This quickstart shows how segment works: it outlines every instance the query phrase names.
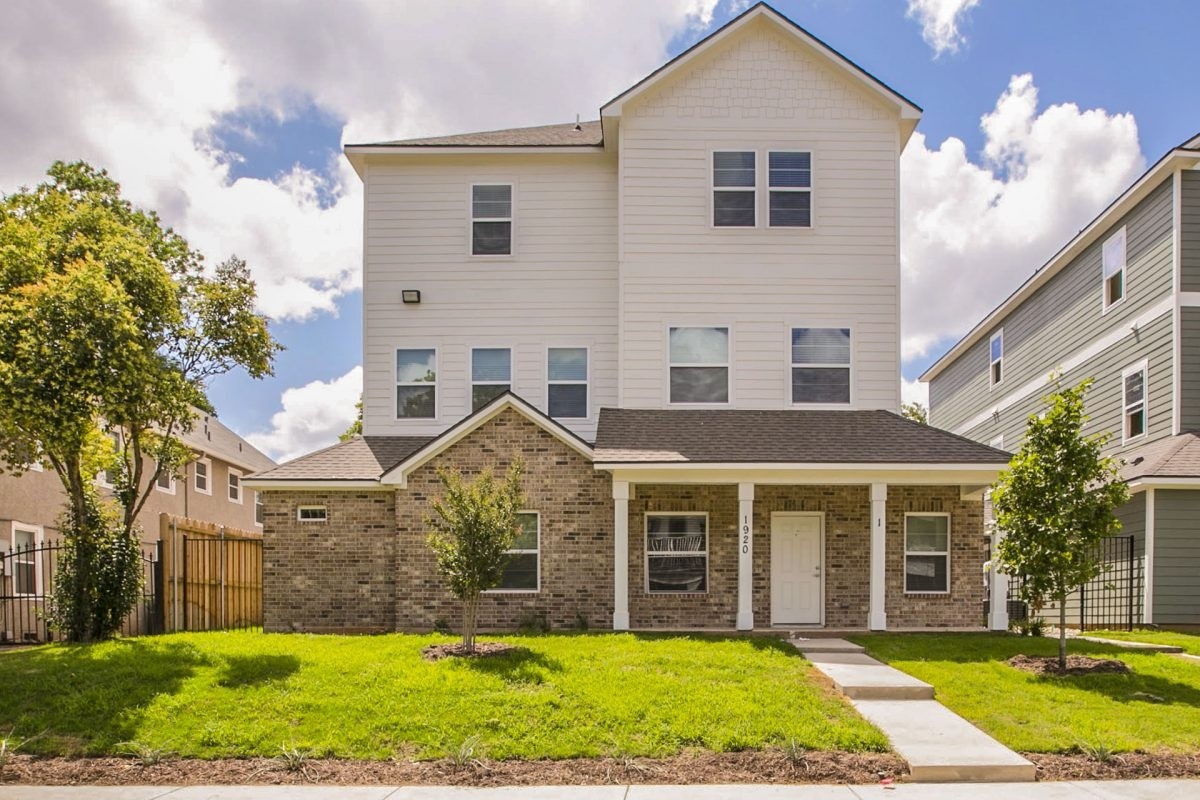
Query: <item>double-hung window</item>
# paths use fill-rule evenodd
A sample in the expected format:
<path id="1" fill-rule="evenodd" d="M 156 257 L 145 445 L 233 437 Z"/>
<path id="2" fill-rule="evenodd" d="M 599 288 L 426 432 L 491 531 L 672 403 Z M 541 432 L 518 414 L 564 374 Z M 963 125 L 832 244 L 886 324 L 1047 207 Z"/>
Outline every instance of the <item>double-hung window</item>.
<path id="1" fill-rule="evenodd" d="M 435 349 L 397 349 L 396 354 L 396 418 L 436 418 L 437 356 Z"/>
<path id="2" fill-rule="evenodd" d="M 1147 420 L 1146 397 L 1147 365 L 1144 363 L 1125 371 L 1122 376 L 1123 396 L 1123 441 L 1133 440 L 1145 435 Z"/>
<path id="3" fill-rule="evenodd" d="M 194 481 L 194 487 L 197 492 L 208 495 L 212 494 L 211 485 L 211 461 L 207 459 L 198 459 L 193 463 Z"/>
<path id="4" fill-rule="evenodd" d="M 13 526 L 13 552 L 10 559 L 13 571 L 13 595 L 34 595 L 39 593 L 40 578 L 38 564 L 41 554 L 38 548 L 39 531 L 36 529 Z"/>
<path id="5" fill-rule="evenodd" d="M 1003 380 L 1003 358 L 1004 352 L 1003 331 L 1002 329 L 991 336 L 989 344 L 989 385 L 992 386 L 998 385 Z"/>
<path id="6" fill-rule="evenodd" d="M 950 519 L 948 514 L 909 513 L 905 518 L 905 538 L 904 589 L 906 593 L 949 593 L 949 553 Z"/>
<path id="7" fill-rule="evenodd" d="M 713 226 L 718 227 L 754 227 L 756 223 L 756 153 L 752 151 L 717 151 L 712 154 L 712 168 Z"/>
<path id="8" fill-rule="evenodd" d="M 500 583 L 495 589 L 502 591 L 538 591 L 539 584 L 540 515 L 536 512 L 521 512 L 517 514 L 518 534 L 514 539 L 511 548 L 507 550 L 508 558 Z"/>
<path id="9" fill-rule="evenodd" d="M 547 400 L 548 414 L 553 418 L 586 418 L 588 414 L 588 349 L 584 347 L 550 347 L 547 351 Z"/>
<path id="10" fill-rule="evenodd" d="M 512 354 L 510 348 L 473 348 L 471 352 L 472 402 L 472 411 L 477 410 L 501 394 L 511 389 L 512 369 Z"/>
<path id="11" fill-rule="evenodd" d="M 669 397 L 672 404 L 728 403 L 730 378 L 729 339 L 729 327 L 671 327 L 668 332 L 669 366 Z"/>
<path id="12" fill-rule="evenodd" d="M 175 494 L 175 480 L 170 468 L 166 466 L 162 466 L 156 475 L 155 484 L 155 490 L 170 494 Z"/>
<path id="13" fill-rule="evenodd" d="M 707 592 L 708 543 L 706 514 L 691 514 L 655 513 L 646 515 L 647 592 L 654 593 Z"/>
<path id="14" fill-rule="evenodd" d="M 513 184 L 473 184 L 471 188 L 472 224 L 471 236 L 472 240 L 471 251 L 473 255 L 512 255 L 513 209 Z"/>
<path id="15" fill-rule="evenodd" d="M 255 524 L 260 527 L 263 526 L 265 519 L 265 507 L 263 501 L 261 492 L 255 490 L 254 495 L 255 503 L 254 507 L 255 515 Z"/>
<path id="16" fill-rule="evenodd" d="M 1106 310 L 1120 301 L 1125 295 L 1125 278 L 1127 251 L 1127 245 L 1126 228 L 1123 227 L 1105 241 L 1102 247 L 1103 307 Z"/>
<path id="17" fill-rule="evenodd" d="M 793 404 L 848 404 L 851 400 L 851 331 L 847 328 L 792 328 L 791 333 L 791 396 Z"/>
<path id="18" fill-rule="evenodd" d="M 769 198 L 768 223 L 770 227 L 791 227 L 808 228 L 812 226 L 812 168 L 811 153 L 806 151 L 771 151 L 768 155 L 768 180 Z"/>
<path id="19" fill-rule="evenodd" d="M 227 496 L 229 501 L 238 504 L 242 504 L 242 496 L 241 473 L 231 467 L 228 469 Z"/>

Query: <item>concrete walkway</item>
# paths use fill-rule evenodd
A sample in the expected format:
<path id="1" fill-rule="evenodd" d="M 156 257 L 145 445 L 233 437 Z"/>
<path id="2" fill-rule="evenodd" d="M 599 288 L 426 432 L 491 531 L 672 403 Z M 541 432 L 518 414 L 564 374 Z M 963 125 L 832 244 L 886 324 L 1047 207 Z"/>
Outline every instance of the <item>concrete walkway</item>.
<path id="1" fill-rule="evenodd" d="M 788 786 L 763 785 L 599 786 L 469 788 L 465 787 L 232 786 L 158 787 L 143 786 L 111 787 L 81 786 L 68 787 L 0 786 L 2 800 L 210 800 L 882 800 L 896 798 L 903 800 L 1062 800 L 1157 800 L 1200 796 L 1200 781 L 1170 780 L 1140 781 L 1093 781 L 971 785 L 953 784 L 898 784 L 893 787 L 826 785 Z"/>
<path id="2" fill-rule="evenodd" d="M 1029 761 L 985 734 L 977 728 L 933 699 L 933 687 L 868 656 L 861 647 L 845 640 L 793 639 L 793 644 L 845 695 L 858 711 L 886 735 L 897 753 L 908 762 L 912 779 L 921 782 L 1026 782 L 1036 780 L 1036 767 Z"/>

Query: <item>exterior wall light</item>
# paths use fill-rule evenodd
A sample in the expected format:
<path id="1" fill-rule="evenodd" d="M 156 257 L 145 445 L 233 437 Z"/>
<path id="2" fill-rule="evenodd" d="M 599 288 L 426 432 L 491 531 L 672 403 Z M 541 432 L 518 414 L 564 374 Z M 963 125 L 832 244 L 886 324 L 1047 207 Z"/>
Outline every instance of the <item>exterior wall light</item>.
<path id="1" fill-rule="evenodd" d="M 405 289 L 407 290 L 402 290 L 402 302 L 405 304 L 419 304 L 421 301 L 421 294 L 420 290 Z"/>

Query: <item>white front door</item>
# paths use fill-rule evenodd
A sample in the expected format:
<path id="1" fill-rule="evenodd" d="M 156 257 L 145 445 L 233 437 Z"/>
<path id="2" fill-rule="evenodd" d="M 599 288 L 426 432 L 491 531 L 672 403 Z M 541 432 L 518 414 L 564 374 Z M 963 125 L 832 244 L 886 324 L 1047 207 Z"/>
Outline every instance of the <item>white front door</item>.
<path id="1" fill-rule="evenodd" d="M 771 518 L 770 546 L 771 556 L 771 624 L 820 624 L 822 620 L 822 587 L 823 519 L 820 513 L 774 513 Z"/>

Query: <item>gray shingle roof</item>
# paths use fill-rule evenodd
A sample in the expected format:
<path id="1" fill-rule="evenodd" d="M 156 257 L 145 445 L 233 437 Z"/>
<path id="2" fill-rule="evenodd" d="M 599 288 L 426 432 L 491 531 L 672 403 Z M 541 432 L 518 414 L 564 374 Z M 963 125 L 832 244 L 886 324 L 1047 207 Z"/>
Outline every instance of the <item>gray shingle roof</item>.
<path id="1" fill-rule="evenodd" d="M 216 416 L 197 411 L 197 417 L 191 431 L 180 436 L 182 442 L 213 457 L 257 471 L 270 469 L 275 466 L 275 462 L 218 420 Z"/>
<path id="2" fill-rule="evenodd" d="M 430 441 L 434 437 L 424 436 L 360 436 L 301 457 L 269 470 L 253 475 L 255 479 L 290 481 L 319 480 L 377 480 L 385 472 Z"/>
<path id="3" fill-rule="evenodd" d="M 605 408 L 601 410 L 594 459 L 599 463 L 861 463 L 928 464 L 962 463 L 1000 465 L 1009 462 L 1010 454 L 930 426 L 919 424 L 887 411 L 738 410 L 650 410 Z"/>
<path id="4" fill-rule="evenodd" d="M 1126 480 L 1149 477 L 1200 477 L 1200 436 L 1195 432 L 1185 432 L 1178 435 L 1156 440 L 1123 455 L 1125 463 L 1121 470 L 1121 477 Z"/>
<path id="5" fill-rule="evenodd" d="M 353 146 L 432 148 L 441 147 L 508 147 L 531 146 L 557 147 L 566 146 L 597 146 L 602 144 L 602 133 L 600 120 L 580 122 L 576 130 L 576 123 L 568 123 L 467 133 L 436 137 L 430 137 L 388 141 Z"/>

